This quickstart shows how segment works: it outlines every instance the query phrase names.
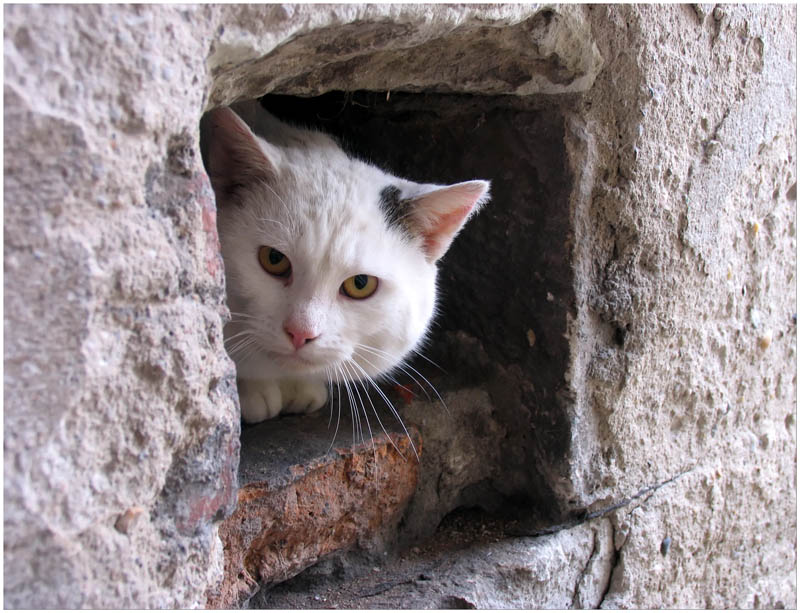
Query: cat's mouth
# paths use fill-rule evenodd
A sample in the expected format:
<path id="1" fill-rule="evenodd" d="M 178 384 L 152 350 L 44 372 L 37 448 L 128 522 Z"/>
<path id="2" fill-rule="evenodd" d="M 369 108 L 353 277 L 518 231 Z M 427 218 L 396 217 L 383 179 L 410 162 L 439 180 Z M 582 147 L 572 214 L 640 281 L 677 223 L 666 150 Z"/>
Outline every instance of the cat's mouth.
<path id="1" fill-rule="evenodd" d="M 313 357 L 301 351 L 294 351 L 289 353 L 273 352 L 269 352 L 272 359 L 285 368 L 296 371 L 314 371 L 322 369 L 329 364 L 329 360 L 317 357 Z"/>

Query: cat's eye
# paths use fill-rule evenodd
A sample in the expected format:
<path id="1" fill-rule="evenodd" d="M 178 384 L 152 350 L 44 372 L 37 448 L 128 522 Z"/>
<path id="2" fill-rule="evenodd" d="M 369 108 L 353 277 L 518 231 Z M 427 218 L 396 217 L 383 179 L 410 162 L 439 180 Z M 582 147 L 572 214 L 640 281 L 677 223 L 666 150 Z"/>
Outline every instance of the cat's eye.
<path id="1" fill-rule="evenodd" d="M 364 299 L 369 297 L 377 290 L 378 284 L 378 279 L 373 276 L 364 274 L 360 274 L 348 278 L 341 284 L 341 292 L 347 296 L 354 299 Z"/>
<path id="2" fill-rule="evenodd" d="M 258 253 L 258 259 L 263 269 L 271 275 L 283 277 L 288 277 L 291 272 L 291 264 L 288 258 L 281 252 L 269 246 L 260 246 Z"/>

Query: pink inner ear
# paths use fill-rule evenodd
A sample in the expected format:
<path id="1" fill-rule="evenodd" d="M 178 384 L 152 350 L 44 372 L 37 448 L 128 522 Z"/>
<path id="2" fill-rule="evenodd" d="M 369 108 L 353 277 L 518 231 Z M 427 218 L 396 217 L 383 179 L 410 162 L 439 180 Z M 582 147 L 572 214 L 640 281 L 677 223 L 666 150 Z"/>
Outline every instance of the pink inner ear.
<path id="1" fill-rule="evenodd" d="M 434 219 L 436 224 L 423 234 L 424 240 L 424 251 L 436 260 L 445 253 L 455 235 L 463 224 L 473 207 L 473 203 L 469 203 Z"/>
<path id="2" fill-rule="evenodd" d="M 423 248 L 430 261 L 435 261 L 444 255 L 453 239 L 472 212 L 477 204 L 481 202 L 488 190 L 488 183 L 481 181 L 472 181 L 439 189 L 424 195 L 417 200 L 416 220 L 423 239 Z"/>

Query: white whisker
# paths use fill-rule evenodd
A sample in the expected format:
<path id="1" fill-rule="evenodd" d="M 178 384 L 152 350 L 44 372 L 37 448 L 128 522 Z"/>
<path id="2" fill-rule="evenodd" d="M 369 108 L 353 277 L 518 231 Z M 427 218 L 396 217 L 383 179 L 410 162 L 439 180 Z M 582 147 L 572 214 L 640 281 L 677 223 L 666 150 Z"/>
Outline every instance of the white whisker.
<path id="1" fill-rule="evenodd" d="M 230 311 L 230 315 L 233 317 L 238 317 L 250 319 L 261 319 L 251 314 L 239 312 Z"/>
<path id="2" fill-rule="evenodd" d="M 353 384 L 354 391 L 358 398 L 358 400 L 365 418 L 367 429 L 369 433 L 370 441 L 372 442 L 373 450 L 374 452 L 374 438 L 371 430 L 371 426 L 361 394 L 358 389 L 358 377 L 350 376 L 350 379 Z M 348 361 L 342 362 L 342 367 L 347 369 L 347 372 L 350 373 Z M 361 440 L 363 444 L 365 442 L 363 428 L 362 426 L 361 435 Z M 356 405 L 356 412 L 358 412 L 358 408 Z"/>
<path id="3" fill-rule="evenodd" d="M 362 380 L 355 376 L 353 376 L 352 380 L 354 384 L 354 388 L 358 396 L 364 415 L 368 430 L 373 453 L 373 461 L 376 489 L 378 482 L 378 461 L 374 435 L 371 429 L 371 425 L 367 411 L 361 395 L 358 391 L 358 384 L 360 384 L 380 424 L 380 419 L 371 400 L 367 389 Z M 343 367 L 352 365 L 357 366 L 352 360 L 348 359 L 342 363 Z M 388 439 L 394 444 L 391 438 Z M 347 372 L 351 372 L 349 367 Z M 357 375 L 353 370 L 353 375 Z M 362 435 L 362 443 L 364 442 Z M 382 422 L 381 427 L 383 428 Z"/>
<path id="4" fill-rule="evenodd" d="M 234 346 L 226 349 L 231 357 L 235 356 L 241 353 L 246 349 L 252 348 L 255 345 L 257 345 L 257 339 L 251 336 L 250 336 L 238 341 Z"/>
<path id="5" fill-rule="evenodd" d="M 248 348 L 247 352 L 242 355 L 237 357 L 236 360 L 237 363 L 245 363 L 251 359 L 255 355 L 259 354 L 263 350 L 260 344 L 256 339 L 254 343 L 250 346 Z"/>
<path id="6" fill-rule="evenodd" d="M 384 401 L 391 412 L 400 424 L 406 435 L 418 460 L 419 458 L 416 448 L 410 435 L 401 417 L 389 399 L 376 383 L 373 378 L 369 376 L 363 368 L 354 361 L 350 360 L 353 365 L 360 370 L 364 377 L 378 393 Z M 394 442 L 384 427 L 377 411 L 372 404 L 373 411 L 380 424 L 383 431 L 399 455 L 405 459 L 404 455 Z"/>
<path id="7" fill-rule="evenodd" d="M 398 386 L 409 391 L 416 396 L 413 391 L 409 390 L 406 386 L 402 385 L 389 371 L 380 375 L 381 377 L 386 379 Z M 357 353 L 357 350 L 354 350 L 354 354 L 357 354 L 358 357 L 376 370 L 380 370 L 380 368 L 371 361 L 365 356 L 363 354 Z M 413 376 L 409 375 L 412 379 L 413 379 Z"/>
<path id="8" fill-rule="evenodd" d="M 447 371 L 438 364 L 426 356 L 416 349 L 412 349 L 412 352 L 428 362 L 432 365 L 439 369 L 442 373 L 447 374 Z"/>
<path id="9" fill-rule="evenodd" d="M 337 391 L 337 418 L 335 431 L 333 436 L 329 447 L 326 453 L 330 452 L 330 451 L 335 443 L 339 428 L 341 416 L 341 391 L 339 382 L 337 379 L 336 383 Z M 331 414 L 333 410 L 333 398 L 331 395 Z M 332 395 L 333 384 L 332 386 L 333 381 L 331 379 L 331 393 Z M 337 372 L 338 370 L 338 366 L 333 365 Z M 329 424 L 330 427 L 330 421 Z"/>
<path id="10" fill-rule="evenodd" d="M 360 434 L 361 430 L 360 420 L 360 416 L 355 408 L 355 403 L 354 396 L 350 387 L 348 378 L 340 364 L 340 372 L 342 375 L 342 382 L 344 383 L 350 406 L 353 428 L 353 447 L 355 447 L 357 439 L 357 434 Z"/>
<path id="11" fill-rule="evenodd" d="M 287 230 L 290 235 L 294 233 L 293 230 L 297 227 L 294 221 L 296 217 L 292 212 L 290 208 L 284 200 L 278 194 L 272 186 L 267 181 L 260 181 L 259 186 L 263 187 L 270 191 L 281 205 L 284 207 L 289 220 L 289 225 Z M 274 222 L 276 220 L 269 220 Z M 283 228 L 286 228 L 285 224 Z"/>
<path id="12" fill-rule="evenodd" d="M 237 338 L 245 335 L 252 334 L 252 330 L 246 329 L 248 330 L 243 330 L 232 335 L 224 338 L 224 343 L 228 343 Z"/>
<path id="13" fill-rule="evenodd" d="M 405 367 L 406 365 L 404 360 L 399 360 L 391 369 L 398 369 L 414 381 L 428 400 L 430 401 L 431 398 L 426 389 L 422 385 Z M 383 358 L 385 357 L 372 348 L 365 345 L 357 344 L 356 346 L 370 352 L 370 353 L 376 357 Z M 398 385 L 402 385 L 397 380 L 391 376 L 390 371 L 389 371 L 381 375 L 381 376 L 391 380 Z M 380 370 L 375 364 L 370 361 L 364 356 L 360 354 L 360 357 L 376 370 Z"/>
<path id="14" fill-rule="evenodd" d="M 438 391 L 428 379 L 412 366 L 403 360 L 400 360 L 397 366 L 407 374 L 424 390 L 417 380 L 405 370 L 406 367 L 418 375 L 431 389 L 436 395 L 438 399 L 445 409 L 445 410 L 449 412 L 445 403 Z M 393 356 L 387 352 L 380 350 L 376 348 L 361 344 L 357 344 L 357 346 L 373 353 L 379 357 L 387 357 L 390 359 L 396 359 L 396 356 Z"/>
<path id="15" fill-rule="evenodd" d="M 348 358 L 347 362 L 362 372 L 363 376 L 360 380 L 360 382 L 365 391 L 373 412 L 380 425 L 382 430 L 401 457 L 404 456 L 387 432 L 373 403 L 363 380 L 369 381 L 372 385 L 384 399 L 388 401 L 380 388 L 378 388 L 373 380 L 364 369 L 353 360 Z M 402 419 L 401 421 L 395 412 L 395 414 L 402 426 Z"/>
<path id="16" fill-rule="evenodd" d="M 330 370 L 328 366 L 325 366 L 324 370 L 327 381 L 328 393 L 330 409 L 328 428 L 329 429 L 332 422 L 333 412 L 333 393 Z"/>
<path id="17" fill-rule="evenodd" d="M 276 225 L 283 229 L 287 234 L 290 234 L 290 231 L 287 225 L 282 222 L 278 220 L 264 217 L 265 218 L 259 218 L 258 222 L 267 223 L 271 223 Z"/>

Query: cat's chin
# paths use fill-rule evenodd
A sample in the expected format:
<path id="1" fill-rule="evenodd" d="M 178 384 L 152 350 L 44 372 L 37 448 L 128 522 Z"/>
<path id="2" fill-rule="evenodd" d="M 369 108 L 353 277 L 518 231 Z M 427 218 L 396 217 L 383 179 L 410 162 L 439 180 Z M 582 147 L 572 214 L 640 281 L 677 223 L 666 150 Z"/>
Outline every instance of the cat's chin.
<path id="1" fill-rule="evenodd" d="M 306 376 L 324 372 L 326 368 L 332 363 L 327 360 L 316 359 L 312 357 L 305 356 L 297 352 L 287 354 L 276 352 L 269 352 L 268 356 L 280 369 L 283 376 Z"/>

